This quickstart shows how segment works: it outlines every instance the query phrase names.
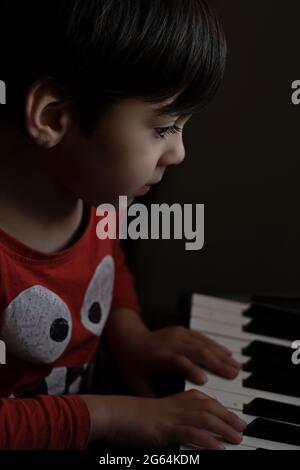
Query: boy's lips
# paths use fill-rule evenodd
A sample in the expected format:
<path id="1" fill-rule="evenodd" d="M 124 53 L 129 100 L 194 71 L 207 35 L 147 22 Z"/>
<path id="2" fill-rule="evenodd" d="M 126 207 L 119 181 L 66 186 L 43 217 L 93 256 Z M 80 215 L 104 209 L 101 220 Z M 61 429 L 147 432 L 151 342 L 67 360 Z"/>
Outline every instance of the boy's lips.
<path id="1" fill-rule="evenodd" d="M 151 186 L 159 184 L 161 182 L 162 178 L 161 177 L 158 181 L 150 183 L 149 184 L 144 186 L 137 191 L 138 192 L 133 195 L 135 196 L 142 196 L 148 193 L 151 188 Z"/>

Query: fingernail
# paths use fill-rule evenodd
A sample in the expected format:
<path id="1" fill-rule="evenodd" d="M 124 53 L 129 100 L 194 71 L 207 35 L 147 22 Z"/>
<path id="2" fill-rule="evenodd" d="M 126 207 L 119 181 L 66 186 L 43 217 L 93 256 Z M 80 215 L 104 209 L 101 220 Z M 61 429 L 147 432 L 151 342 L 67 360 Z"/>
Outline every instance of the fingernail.
<path id="1" fill-rule="evenodd" d="M 203 372 L 201 375 L 201 379 L 203 383 L 207 383 L 208 382 L 208 378 L 206 374 Z"/>
<path id="2" fill-rule="evenodd" d="M 202 447 L 195 445 L 197 444 L 191 443 L 187 443 L 186 446 L 194 449 L 198 449 L 200 450 L 204 448 L 200 448 Z"/>
<path id="3" fill-rule="evenodd" d="M 232 360 L 231 358 L 230 363 L 234 368 L 236 368 L 240 369 L 242 365 L 242 364 L 237 361 L 233 359 Z"/>
<path id="4" fill-rule="evenodd" d="M 248 426 L 248 423 L 243 420 L 242 421 L 239 417 L 239 421 L 241 425 L 245 428 Z"/>
<path id="5" fill-rule="evenodd" d="M 227 368 L 227 376 L 231 376 L 229 377 L 234 378 L 239 374 L 240 370 L 236 368 L 229 366 Z"/>
<path id="6" fill-rule="evenodd" d="M 217 446 L 219 450 L 225 450 L 225 446 L 220 443 L 218 443 Z"/>

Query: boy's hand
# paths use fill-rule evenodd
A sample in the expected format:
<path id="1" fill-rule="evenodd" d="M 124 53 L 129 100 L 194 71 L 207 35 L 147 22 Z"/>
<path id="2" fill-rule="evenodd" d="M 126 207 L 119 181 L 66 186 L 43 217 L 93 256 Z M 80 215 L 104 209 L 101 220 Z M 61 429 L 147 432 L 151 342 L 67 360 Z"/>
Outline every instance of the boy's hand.
<path id="1" fill-rule="evenodd" d="M 169 370 L 183 373 L 186 379 L 198 384 L 203 384 L 207 381 L 207 377 L 202 368 L 206 369 L 216 374 L 231 379 L 235 378 L 239 372 L 242 365 L 233 359 L 231 351 L 201 333 L 179 326 L 165 328 L 149 333 L 148 340 L 145 345 L 147 350 L 150 363 L 155 363 L 155 370 L 159 369 L 163 372 Z"/>
<path id="2" fill-rule="evenodd" d="M 169 372 L 181 373 L 186 379 L 196 384 L 202 385 L 207 382 L 207 377 L 203 369 L 206 369 L 225 378 L 232 379 L 238 375 L 241 365 L 233 359 L 230 351 L 204 335 L 180 326 L 174 326 L 152 332 L 148 330 L 133 343 L 122 350 L 120 365 L 127 382 L 135 392 L 143 396 L 155 396 L 153 389 L 153 384 L 155 376 Z"/>
<path id="3" fill-rule="evenodd" d="M 110 348 L 116 359 L 119 367 L 126 382 L 133 392 L 141 396 L 156 397 L 154 389 L 155 379 L 169 372 L 181 373 L 187 380 L 199 385 L 206 383 L 207 379 L 204 369 L 229 379 L 236 378 L 242 366 L 234 360 L 230 351 L 199 332 L 193 331 L 181 326 L 173 326 L 154 331 L 150 331 L 145 325 L 139 315 L 135 311 L 128 309 L 115 309 L 110 316 L 106 328 L 105 334 L 109 342 Z"/>
<path id="4" fill-rule="evenodd" d="M 174 445 L 181 445 L 201 447 L 205 449 L 218 450 L 224 448 L 213 434 L 217 435 L 223 440 L 233 444 L 239 444 L 242 440 L 241 432 L 245 429 L 246 423 L 242 422 L 236 415 L 222 406 L 219 402 L 196 390 L 190 390 L 167 397 L 158 399 L 150 398 L 141 398 L 121 396 L 82 396 L 88 407 L 91 418 L 91 441 L 98 441 L 101 446 L 107 445 L 127 448 L 134 447 L 168 447 Z"/>

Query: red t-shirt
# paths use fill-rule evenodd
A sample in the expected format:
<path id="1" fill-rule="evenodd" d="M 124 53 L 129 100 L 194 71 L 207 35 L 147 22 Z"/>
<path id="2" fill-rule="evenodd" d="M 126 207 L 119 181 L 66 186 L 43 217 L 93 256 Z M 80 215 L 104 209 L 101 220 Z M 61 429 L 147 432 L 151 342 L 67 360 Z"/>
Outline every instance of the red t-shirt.
<path id="1" fill-rule="evenodd" d="M 87 446 L 90 430 L 90 416 L 85 404 L 79 395 L 98 348 L 100 337 L 110 311 L 118 307 L 126 307 L 140 311 L 134 288 L 134 280 L 125 263 L 125 259 L 119 240 L 98 240 L 96 233 L 96 226 L 100 219 L 96 217 L 96 208 L 89 210 L 89 221 L 82 237 L 68 249 L 57 253 L 45 254 L 28 247 L 0 229 L 0 338 L 6 345 L 6 365 L 0 365 L 0 449 L 83 449 Z"/>

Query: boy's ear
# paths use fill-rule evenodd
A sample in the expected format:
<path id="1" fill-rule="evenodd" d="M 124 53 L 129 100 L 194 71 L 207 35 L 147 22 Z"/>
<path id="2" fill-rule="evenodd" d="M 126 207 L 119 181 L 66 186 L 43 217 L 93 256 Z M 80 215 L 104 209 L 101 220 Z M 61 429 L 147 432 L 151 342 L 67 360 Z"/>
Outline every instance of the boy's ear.
<path id="1" fill-rule="evenodd" d="M 71 121 L 71 115 L 69 101 L 59 93 L 58 89 L 53 80 L 45 78 L 37 81 L 31 87 L 27 95 L 25 106 L 25 121 L 26 129 L 30 137 L 39 145 L 45 148 L 52 148 L 61 142 L 69 128 Z"/>

